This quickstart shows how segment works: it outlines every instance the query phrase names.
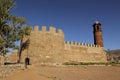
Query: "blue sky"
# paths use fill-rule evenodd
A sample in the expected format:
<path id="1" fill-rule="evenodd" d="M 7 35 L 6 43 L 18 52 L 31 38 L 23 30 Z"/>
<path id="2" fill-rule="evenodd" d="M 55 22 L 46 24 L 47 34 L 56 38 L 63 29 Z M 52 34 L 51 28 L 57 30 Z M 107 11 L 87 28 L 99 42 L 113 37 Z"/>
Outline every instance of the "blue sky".
<path id="1" fill-rule="evenodd" d="M 87 43 L 94 43 L 93 38 L 93 28 L 92 26 L 96 19 L 102 24 L 103 36 L 104 43 L 105 49 L 120 49 L 120 36 L 119 38 L 120 30 L 120 25 L 119 27 L 120 21 L 120 0 L 13 0 L 17 3 L 16 7 L 10 12 L 18 16 L 24 16 L 31 26 L 39 25 L 40 27 L 45 25 L 48 29 L 50 27 L 48 26 L 53 26 L 57 28 L 58 29 L 62 29 L 64 32 L 66 41 L 73 41 Z"/>

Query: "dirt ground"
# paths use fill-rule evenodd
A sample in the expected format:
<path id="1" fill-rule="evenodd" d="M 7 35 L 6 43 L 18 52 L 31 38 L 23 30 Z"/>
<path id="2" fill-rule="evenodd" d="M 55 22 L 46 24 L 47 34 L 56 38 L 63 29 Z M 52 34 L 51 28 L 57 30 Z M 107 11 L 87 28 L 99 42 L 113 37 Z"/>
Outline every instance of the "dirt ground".
<path id="1" fill-rule="evenodd" d="M 19 71 L 18 73 L 14 74 L 11 76 L 7 77 L 7 79 L 5 80 L 120 80 L 120 65 L 119 67 L 117 66 L 74 66 L 76 67 L 72 66 L 56 66 L 58 67 L 52 66 L 29 66 L 28 69 Z"/>

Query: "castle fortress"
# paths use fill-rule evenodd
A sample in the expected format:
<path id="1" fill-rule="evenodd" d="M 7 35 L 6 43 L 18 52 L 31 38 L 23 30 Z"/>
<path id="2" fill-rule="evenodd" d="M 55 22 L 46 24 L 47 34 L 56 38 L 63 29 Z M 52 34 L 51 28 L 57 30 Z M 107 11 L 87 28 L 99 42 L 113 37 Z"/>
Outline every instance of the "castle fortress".
<path id="1" fill-rule="evenodd" d="M 106 55 L 104 49 L 103 41 L 102 39 L 102 35 L 101 24 L 99 22 L 95 22 L 93 26 L 94 42 L 94 44 L 90 44 L 75 42 L 68 41 L 64 41 L 64 34 L 62 30 L 60 29 L 56 30 L 56 28 L 52 27 L 51 26 L 47 32 L 46 27 L 47 26 L 42 26 L 42 31 L 41 29 L 40 31 L 38 26 L 35 26 L 33 30 L 32 30 L 29 39 L 30 37 L 30 41 L 29 48 L 23 51 L 21 59 L 24 61 L 25 57 L 29 57 L 30 59 L 30 63 L 33 64 L 38 63 L 55 64 L 61 64 L 65 62 L 69 62 L 73 61 L 78 62 L 106 62 Z M 29 38 L 27 37 L 25 37 L 24 40 L 25 41 Z"/>

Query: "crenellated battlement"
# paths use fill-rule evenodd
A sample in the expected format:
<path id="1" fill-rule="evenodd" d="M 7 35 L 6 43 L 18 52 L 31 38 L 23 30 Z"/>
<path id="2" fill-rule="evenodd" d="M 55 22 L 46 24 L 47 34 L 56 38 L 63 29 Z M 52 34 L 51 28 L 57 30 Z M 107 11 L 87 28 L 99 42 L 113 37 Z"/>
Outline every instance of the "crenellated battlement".
<path id="1" fill-rule="evenodd" d="M 65 41 L 64 43 L 67 45 L 79 46 L 92 47 L 100 47 L 100 45 L 89 44 L 85 43 L 76 42 L 70 41 Z"/>
<path id="2" fill-rule="evenodd" d="M 34 26 L 33 31 L 39 31 L 39 26 Z"/>
<path id="3" fill-rule="evenodd" d="M 57 30 L 55 27 L 52 26 L 51 25 L 47 31 L 47 27 L 46 26 L 42 26 L 42 28 L 43 29 L 39 30 L 39 26 L 34 26 L 33 28 L 33 32 L 39 32 L 39 31 L 43 32 L 47 32 L 55 34 L 54 33 L 60 34 L 64 34 L 62 30 L 60 29 Z"/>
<path id="4" fill-rule="evenodd" d="M 56 33 L 57 32 L 55 27 L 51 26 L 50 25 L 49 31 L 52 33 Z"/>
<path id="5" fill-rule="evenodd" d="M 57 30 L 55 27 L 51 26 L 50 26 L 48 30 L 46 26 L 42 26 L 41 30 L 39 30 L 39 26 L 34 26 L 33 31 L 34 32 L 39 32 L 48 33 L 56 35 L 64 36 L 64 34 L 62 30 L 60 29 Z M 90 47 L 99 48 L 100 46 L 101 45 L 90 44 L 77 42 L 69 41 L 64 41 L 65 44 L 68 45 L 82 47 Z"/>

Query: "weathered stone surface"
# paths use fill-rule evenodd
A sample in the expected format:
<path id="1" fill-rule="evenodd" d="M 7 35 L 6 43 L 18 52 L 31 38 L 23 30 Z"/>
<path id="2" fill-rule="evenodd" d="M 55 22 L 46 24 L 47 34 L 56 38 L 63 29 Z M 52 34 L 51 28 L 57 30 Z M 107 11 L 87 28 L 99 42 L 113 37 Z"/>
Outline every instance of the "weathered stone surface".
<path id="1" fill-rule="evenodd" d="M 106 61 L 106 57 L 105 52 L 103 47 L 101 47 L 93 45 L 91 46 L 92 45 L 83 44 L 85 43 L 81 44 L 76 42 L 77 43 L 72 42 L 68 43 L 64 42 L 64 33 L 60 30 L 56 31 L 56 28 L 52 27 L 51 26 L 49 31 L 46 31 L 46 27 L 44 26 L 43 26 L 41 31 L 38 30 L 38 26 L 36 26 L 35 28 L 34 26 L 34 31 L 31 32 L 30 41 L 30 45 L 28 50 L 28 55 L 30 57 L 31 61 L 31 63 L 55 63 L 57 64 L 66 62 L 70 61 L 85 62 L 104 62 Z M 24 51 L 23 54 L 22 59 L 24 59 L 27 55 L 25 55 L 27 52 L 27 51 Z"/>
<path id="2" fill-rule="evenodd" d="M 4 65 L 5 57 L 1 55 L 0 56 L 0 65 Z"/>
<path id="3" fill-rule="evenodd" d="M 9 62 L 17 62 L 18 58 L 18 57 L 17 53 L 18 55 L 17 51 L 13 51 L 9 56 L 7 60 Z"/>
<path id="4" fill-rule="evenodd" d="M 22 61 L 24 62 L 25 57 L 29 57 L 30 59 L 30 63 L 33 64 L 38 64 L 36 63 L 45 64 L 43 63 L 48 64 L 61 64 L 65 62 L 73 61 L 82 62 L 106 62 L 106 55 L 104 49 L 104 47 L 101 47 L 96 45 L 83 43 L 72 42 L 66 41 L 65 43 L 64 39 L 64 35 L 63 31 L 59 29 L 60 30 L 56 31 L 56 28 L 52 27 L 50 27 L 49 31 L 46 31 L 46 26 L 44 26 L 43 25 L 42 30 L 37 30 L 40 28 L 37 26 L 35 26 L 33 31 L 31 32 L 30 39 L 30 44 L 28 50 L 24 50 L 22 54 Z M 23 39 L 25 40 L 28 38 L 26 37 Z"/>

